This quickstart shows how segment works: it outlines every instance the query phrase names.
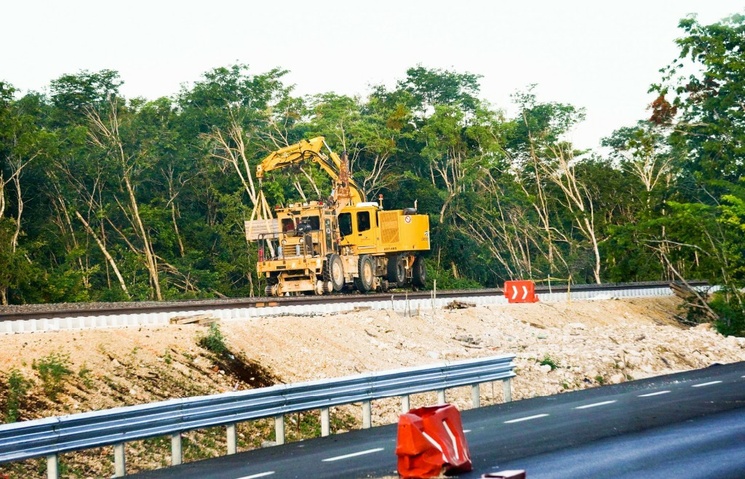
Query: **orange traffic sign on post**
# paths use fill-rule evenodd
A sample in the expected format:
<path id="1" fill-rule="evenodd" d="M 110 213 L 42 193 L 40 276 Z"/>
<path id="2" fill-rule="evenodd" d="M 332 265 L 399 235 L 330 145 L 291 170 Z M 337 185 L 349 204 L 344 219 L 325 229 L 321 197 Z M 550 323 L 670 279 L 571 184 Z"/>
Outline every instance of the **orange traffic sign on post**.
<path id="1" fill-rule="evenodd" d="M 533 281 L 525 280 L 514 280 L 504 282 L 504 293 L 507 298 L 509 303 L 531 303 L 538 302 L 538 298 L 535 292 L 535 285 Z"/>

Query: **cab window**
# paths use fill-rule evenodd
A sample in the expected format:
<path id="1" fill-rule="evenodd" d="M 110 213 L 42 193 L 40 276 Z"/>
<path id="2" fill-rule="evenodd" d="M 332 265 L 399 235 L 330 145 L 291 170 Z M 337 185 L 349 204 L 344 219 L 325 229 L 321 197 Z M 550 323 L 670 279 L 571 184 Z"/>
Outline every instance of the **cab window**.
<path id="1" fill-rule="evenodd" d="M 339 229 L 341 236 L 346 236 L 352 234 L 352 222 L 351 213 L 342 213 L 338 215 Z"/>
<path id="2" fill-rule="evenodd" d="M 283 218 L 281 222 L 282 224 L 282 231 L 286 233 L 291 232 L 295 230 L 295 225 L 293 219 L 289 218 Z"/>
<path id="3" fill-rule="evenodd" d="M 313 231 L 320 230 L 320 220 L 319 216 L 309 216 L 311 217 L 307 217 L 307 219 L 310 225 L 310 229 Z"/>
<path id="4" fill-rule="evenodd" d="M 362 211 L 357 213 L 357 220 L 358 232 L 361 232 L 369 230 L 371 226 L 370 219 L 370 213 L 367 211 Z"/>

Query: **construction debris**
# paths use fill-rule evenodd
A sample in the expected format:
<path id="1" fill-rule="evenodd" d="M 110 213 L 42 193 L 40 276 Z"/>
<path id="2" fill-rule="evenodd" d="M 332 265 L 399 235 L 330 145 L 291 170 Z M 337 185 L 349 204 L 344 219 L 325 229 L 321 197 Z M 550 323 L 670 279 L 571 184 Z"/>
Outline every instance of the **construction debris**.
<path id="1" fill-rule="evenodd" d="M 454 300 L 449 303 L 445 306 L 445 309 L 453 310 L 460 309 L 465 309 L 473 307 L 475 307 L 475 303 L 471 303 Z"/>
<path id="2" fill-rule="evenodd" d="M 201 315 L 181 316 L 175 316 L 169 319 L 171 324 L 188 324 L 209 325 L 215 323 L 220 320 L 208 314 L 199 314 Z"/>

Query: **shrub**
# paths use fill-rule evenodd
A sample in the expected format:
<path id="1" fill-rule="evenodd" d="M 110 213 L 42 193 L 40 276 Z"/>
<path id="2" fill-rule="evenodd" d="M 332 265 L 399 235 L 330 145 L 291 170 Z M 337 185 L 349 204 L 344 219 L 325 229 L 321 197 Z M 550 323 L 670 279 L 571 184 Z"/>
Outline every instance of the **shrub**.
<path id="1" fill-rule="evenodd" d="M 64 378 L 72 373 L 69 367 L 69 355 L 58 353 L 52 353 L 47 356 L 40 359 L 32 364 L 33 369 L 37 371 L 42 382 L 42 386 L 45 393 L 50 400 L 56 401 L 58 394 L 62 391 Z"/>
<path id="2" fill-rule="evenodd" d="M 542 361 L 538 362 L 541 366 L 546 365 L 548 365 L 552 371 L 558 368 L 558 362 L 557 362 L 551 358 L 547 353 Z"/>
<path id="3" fill-rule="evenodd" d="M 30 386 L 30 382 L 23 376 L 21 372 L 16 369 L 12 369 L 8 379 L 8 396 L 6 406 L 6 422 L 12 423 L 17 421 L 20 417 L 19 412 L 22 402 Z"/>
<path id="4" fill-rule="evenodd" d="M 719 316 L 720 320 L 716 322 L 716 329 L 722 334 L 726 336 L 732 335 L 739 336 L 745 335 L 745 312 L 741 303 L 743 299 L 740 292 L 729 290 L 725 290 L 714 295 L 709 305 Z"/>
<path id="5" fill-rule="evenodd" d="M 207 334 L 199 338 L 198 343 L 200 346 L 222 357 L 227 355 L 229 351 L 227 346 L 225 343 L 225 339 L 217 323 L 212 323 L 209 328 Z"/>

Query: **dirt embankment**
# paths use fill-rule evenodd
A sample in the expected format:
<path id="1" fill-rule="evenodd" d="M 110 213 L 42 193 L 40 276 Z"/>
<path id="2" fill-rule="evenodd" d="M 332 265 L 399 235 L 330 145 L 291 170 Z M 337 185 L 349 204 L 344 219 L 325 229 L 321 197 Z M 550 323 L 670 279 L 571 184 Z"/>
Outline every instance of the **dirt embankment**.
<path id="1" fill-rule="evenodd" d="M 685 328 L 673 321 L 680 301 L 673 297 L 665 298 L 506 305 L 449 310 L 423 311 L 408 317 L 392 311 L 368 311 L 307 317 L 272 317 L 220 323 L 223 342 L 240 362 L 229 362 L 198 344 L 210 331 L 203 326 L 177 325 L 160 327 L 3 335 L 0 357 L 0 414 L 26 419 L 156 401 L 169 398 L 218 393 L 282 382 L 287 383 L 507 353 L 516 354 L 517 376 L 513 381 L 512 396 L 516 400 L 724 363 L 745 360 L 745 338 L 724 338 L 707 325 Z M 167 438 L 128 445 L 128 472 L 167 464 L 170 456 Z M 105 449 L 62 459 L 74 477 L 104 477 L 113 473 L 111 450 Z M 224 431 L 217 430 L 188 434 L 185 443 L 186 461 L 224 452 Z M 257 447 L 271 439 L 273 427 L 269 421 L 259 421 L 239 427 L 239 448 Z M 289 418 L 288 440 L 318 431 L 317 416 L 312 413 Z M 396 422 L 401 405 L 394 399 L 374 403 L 373 424 Z M 335 409 L 334 431 L 360 426 L 359 408 L 353 406 Z M 11 477 L 44 477 L 42 461 L 29 461 L 22 465 L 0 466 L 0 473 L 11 472 Z M 470 407 L 470 389 L 448 391 L 448 400 L 463 410 Z M 482 387 L 482 404 L 501 401 L 501 387 Z M 434 401 L 434 395 L 413 396 L 411 407 Z M 64 371 L 56 384 L 50 384 L 57 372 Z"/>

